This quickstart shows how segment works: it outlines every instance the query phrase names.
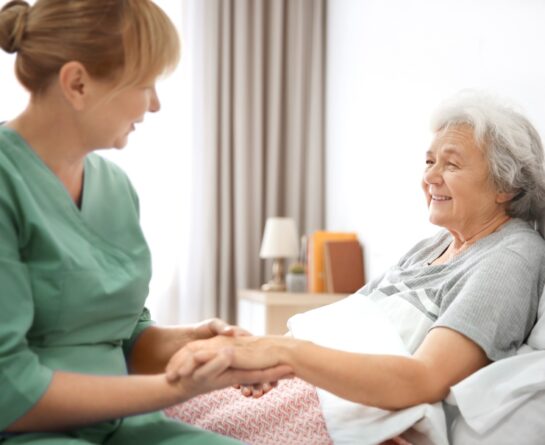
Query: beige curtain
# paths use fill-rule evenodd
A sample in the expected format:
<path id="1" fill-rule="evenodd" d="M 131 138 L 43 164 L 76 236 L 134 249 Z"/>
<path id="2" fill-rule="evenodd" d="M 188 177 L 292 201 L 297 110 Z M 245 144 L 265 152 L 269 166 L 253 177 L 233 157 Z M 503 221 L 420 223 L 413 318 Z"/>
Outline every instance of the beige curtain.
<path id="1" fill-rule="evenodd" d="M 217 315 L 234 323 L 236 314 L 236 289 L 256 288 L 269 277 L 268 267 L 258 255 L 265 219 L 270 216 L 288 216 L 296 219 L 301 234 L 324 227 L 324 122 L 325 0 L 186 0 L 184 4 L 185 23 L 191 18 L 191 32 L 186 36 L 184 57 L 192 57 L 194 124 L 193 202 L 188 268 L 180 275 L 178 308 L 180 320 L 188 321 Z"/>

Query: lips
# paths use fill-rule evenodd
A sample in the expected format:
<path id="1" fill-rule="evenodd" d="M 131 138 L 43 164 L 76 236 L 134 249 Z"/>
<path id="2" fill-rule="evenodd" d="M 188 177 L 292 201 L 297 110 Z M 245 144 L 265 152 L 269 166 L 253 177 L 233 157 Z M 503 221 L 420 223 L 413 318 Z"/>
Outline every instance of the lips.
<path id="1" fill-rule="evenodd" d="M 448 201 L 452 199 L 451 197 L 443 195 L 431 195 L 431 199 L 434 201 Z"/>

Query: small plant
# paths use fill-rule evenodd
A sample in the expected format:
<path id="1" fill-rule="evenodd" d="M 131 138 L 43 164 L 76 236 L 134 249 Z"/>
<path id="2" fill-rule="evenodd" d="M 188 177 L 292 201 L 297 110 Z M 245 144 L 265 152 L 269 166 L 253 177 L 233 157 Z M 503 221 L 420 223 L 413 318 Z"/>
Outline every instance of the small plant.
<path id="1" fill-rule="evenodd" d="M 295 262 L 291 264 L 289 268 L 289 273 L 294 274 L 304 274 L 305 272 L 305 267 L 303 263 L 299 262 Z"/>

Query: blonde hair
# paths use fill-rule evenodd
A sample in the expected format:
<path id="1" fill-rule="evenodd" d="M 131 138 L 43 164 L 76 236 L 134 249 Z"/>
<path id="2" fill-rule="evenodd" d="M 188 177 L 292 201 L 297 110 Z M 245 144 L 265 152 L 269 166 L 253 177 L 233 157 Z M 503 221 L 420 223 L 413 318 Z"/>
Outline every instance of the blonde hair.
<path id="1" fill-rule="evenodd" d="M 117 87 L 135 85 L 174 69 L 179 60 L 180 44 L 174 25 L 164 12 L 150 0 L 39 0 L 32 6 L 21 0 L 15 0 L 7 3 L 0 11 L 0 47 L 9 53 L 17 52 L 15 67 L 17 78 L 32 94 L 39 94 L 46 90 L 65 62 L 76 61 L 81 62 L 92 77 L 114 81 Z"/>

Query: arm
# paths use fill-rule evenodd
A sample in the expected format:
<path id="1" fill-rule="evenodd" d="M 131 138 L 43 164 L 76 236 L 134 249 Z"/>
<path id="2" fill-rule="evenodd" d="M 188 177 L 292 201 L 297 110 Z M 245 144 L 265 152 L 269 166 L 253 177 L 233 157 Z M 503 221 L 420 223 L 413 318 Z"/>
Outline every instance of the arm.
<path id="1" fill-rule="evenodd" d="M 280 347 L 281 361 L 290 363 L 296 375 L 343 398 L 368 405 L 388 409 L 399 409 L 423 403 L 432 403 L 442 400 L 448 393 L 450 387 L 487 364 L 488 360 L 481 348 L 462 335 L 449 329 L 439 328 L 431 331 L 415 354 L 411 357 L 354 354 L 320 347 L 308 342 L 297 342 L 295 347 Z"/>
<path id="2" fill-rule="evenodd" d="M 217 335 L 247 335 L 247 332 L 235 326 L 230 326 L 221 320 L 213 318 L 194 325 L 170 327 L 151 326 L 145 329 L 137 338 L 128 358 L 129 370 L 134 374 L 153 374 L 164 373 L 166 366 L 173 354 L 183 347 L 188 343 L 192 341 L 210 338 Z"/>
<path id="3" fill-rule="evenodd" d="M 164 374 L 149 376 L 94 376 L 63 372 L 54 372 L 52 380 L 44 396 L 23 416 L 9 426 L 6 431 L 13 432 L 62 430 L 92 423 L 158 410 L 181 402 L 199 394 L 231 385 L 238 382 L 250 383 L 263 382 L 280 378 L 291 370 L 283 367 L 262 371 L 246 371 L 228 370 L 233 358 L 232 349 L 225 348 L 209 356 L 207 363 L 191 376 L 181 379 L 174 384 L 167 382 Z"/>
<path id="4" fill-rule="evenodd" d="M 309 342 L 286 337 L 267 337 L 217 338 L 191 344 L 175 356 L 167 368 L 167 375 L 172 380 L 176 369 L 183 376 L 200 363 L 192 363 L 187 354 L 194 355 L 196 351 L 212 351 L 231 343 L 235 349 L 233 366 L 245 369 L 258 369 L 281 364 L 288 365 L 296 376 L 348 400 L 386 409 L 398 409 L 426 402 L 436 402 L 445 397 L 451 386 L 487 364 L 488 360 L 483 350 L 465 336 L 446 328 L 436 328 L 429 333 L 420 347 L 412 357 L 350 353 L 322 347 Z"/>

